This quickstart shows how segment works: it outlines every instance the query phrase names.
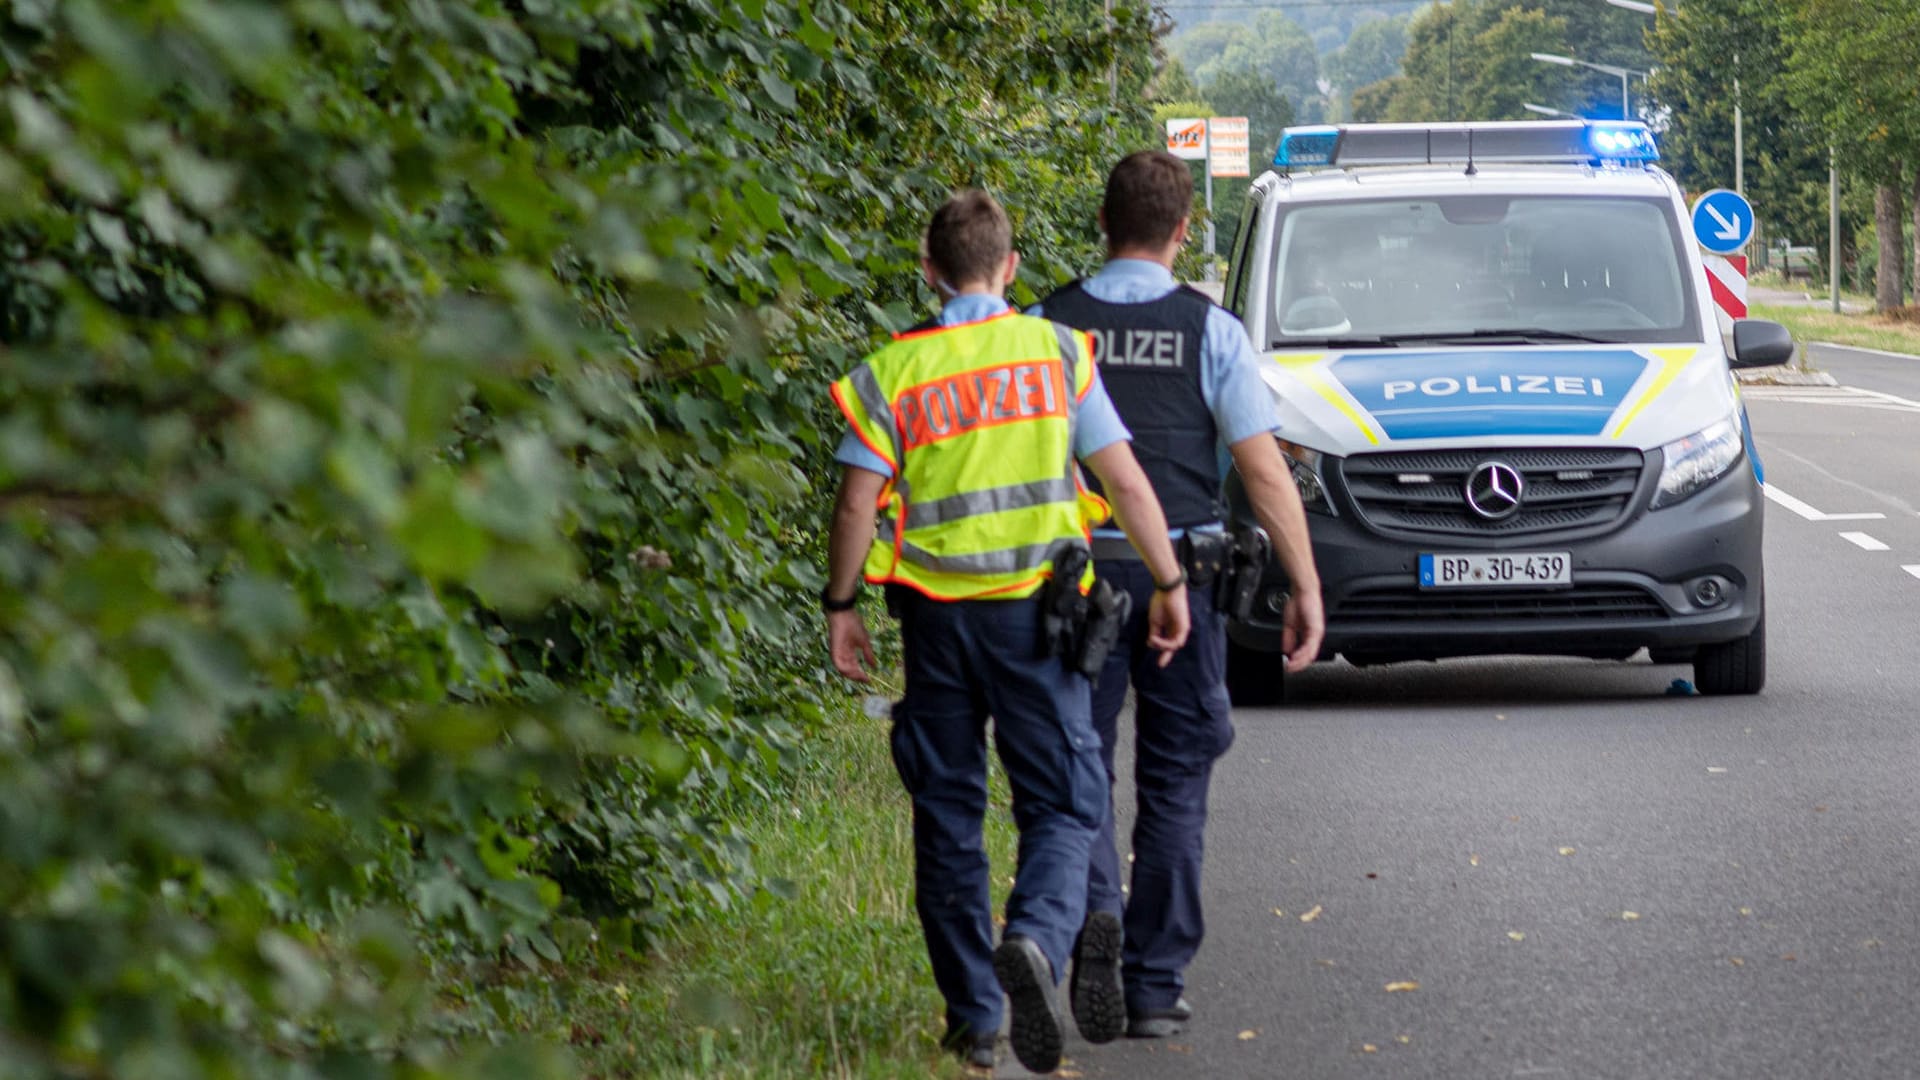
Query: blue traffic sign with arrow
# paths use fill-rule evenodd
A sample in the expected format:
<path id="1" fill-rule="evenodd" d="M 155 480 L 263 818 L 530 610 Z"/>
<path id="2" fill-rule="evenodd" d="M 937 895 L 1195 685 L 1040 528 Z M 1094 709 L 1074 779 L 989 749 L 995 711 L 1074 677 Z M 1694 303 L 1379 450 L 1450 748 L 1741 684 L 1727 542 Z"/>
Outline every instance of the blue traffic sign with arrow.
<path id="1" fill-rule="evenodd" d="M 1728 189 L 1714 189 L 1700 196 L 1695 202 L 1692 213 L 1692 228 L 1697 243 L 1707 251 L 1723 255 L 1735 253 L 1745 246 L 1751 238 L 1755 226 L 1752 205 L 1741 195 Z"/>

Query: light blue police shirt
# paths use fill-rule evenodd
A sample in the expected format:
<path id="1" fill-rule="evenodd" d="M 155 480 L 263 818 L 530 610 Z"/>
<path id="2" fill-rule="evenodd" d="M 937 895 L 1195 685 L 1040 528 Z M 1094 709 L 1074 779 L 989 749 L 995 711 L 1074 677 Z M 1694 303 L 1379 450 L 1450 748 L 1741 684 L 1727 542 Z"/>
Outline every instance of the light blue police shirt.
<path id="1" fill-rule="evenodd" d="M 1091 385 L 1079 404 L 1074 434 L 1074 451 L 1077 458 L 1084 459 L 1116 442 L 1130 441 L 1131 436 L 1106 392 L 1096 368 Z M 1000 296 L 981 294 L 962 294 L 944 304 L 937 321 L 943 327 L 990 318 L 1010 310 L 1007 302 Z M 839 463 L 890 477 L 893 471 L 890 465 L 866 446 L 849 430 L 837 448 L 835 458 Z"/>
<path id="2" fill-rule="evenodd" d="M 1253 435 L 1279 430 L 1279 419 L 1270 394 L 1258 371 L 1259 358 L 1239 319 L 1217 305 L 1209 311 L 1199 358 L 1199 374 L 1203 399 L 1214 418 L 1219 435 L 1222 479 L 1231 460 L 1227 447 Z M 1137 259 L 1113 259 L 1082 285 L 1095 300 L 1117 304 L 1147 303 L 1161 299 L 1178 287 L 1170 269 L 1154 261 Z M 1123 536 L 1118 529 L 1096 529 L 1096 535 Z M 1042 305 L 1034 305 L 1027 313 L 1042 315 Z M 1177 537 L 1182 531 L 1174 528 L 1171 534 Z"/>

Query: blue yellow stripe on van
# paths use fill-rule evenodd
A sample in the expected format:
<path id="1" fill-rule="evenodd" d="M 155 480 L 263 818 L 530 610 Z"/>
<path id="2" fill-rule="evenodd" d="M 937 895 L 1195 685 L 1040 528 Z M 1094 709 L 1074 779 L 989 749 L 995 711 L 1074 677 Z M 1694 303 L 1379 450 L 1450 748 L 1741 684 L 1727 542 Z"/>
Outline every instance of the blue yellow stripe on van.
<path id="1" fill-rule="evenodd" d="M 1699 346 L 1688 345 L 1646 349 L 1661 365 L 1648 387 L 1625 413 L 1609 435 L 1616 439 L 1623 438 L 1626 430 L 1642 411 L 1665 392 L 1696 354 Z"/>
<path id="2" fill-rule="evenodd" d="M 1277 364 L 1287 369 L 1298 379 L 1317 393 L 1327 402 L 1354 424 L 1371 445 L 1379 445 L 1382 432 L 1342 389 L 1327 380 L 1319 365 L 1327 357 L 1326 353 L 1276 353 L 1270 358 Z"/>

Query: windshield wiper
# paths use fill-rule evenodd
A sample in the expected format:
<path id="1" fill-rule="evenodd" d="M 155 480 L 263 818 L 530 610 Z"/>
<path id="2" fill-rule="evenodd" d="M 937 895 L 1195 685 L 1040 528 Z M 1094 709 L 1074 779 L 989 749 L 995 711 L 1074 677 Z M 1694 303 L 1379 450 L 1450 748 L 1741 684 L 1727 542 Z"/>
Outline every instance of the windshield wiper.
<path id="1" fill-rule="evenodd" d="M 1619 344 L 1618 340 L 1577 333 L 1540 328 L 1519 327 L 1515 328 L 1480 328 L 1464 331 L 1406 333 L 1383 335 L 1383 340 L 1389 343 L 1416 341 L 1429 342 L 1466 341 L 1491 341 L 1510 338 L 1514 343 L 1527 344 L 1549 341 Z"/>
<path id="2" fill-rule="evenodd" d="M 1275 341 L 1269 346 L 1273 349 L 1334 348 L 1396 348 L 1399 336 L 1299 337 L 1286 337 Z"/>

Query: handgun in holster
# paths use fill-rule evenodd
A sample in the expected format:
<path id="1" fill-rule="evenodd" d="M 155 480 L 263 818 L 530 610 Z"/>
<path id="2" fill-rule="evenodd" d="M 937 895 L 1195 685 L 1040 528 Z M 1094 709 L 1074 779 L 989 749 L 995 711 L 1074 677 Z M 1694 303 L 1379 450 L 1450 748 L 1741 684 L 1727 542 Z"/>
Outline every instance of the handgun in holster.
<path id="1" fill-rule="evenodd" d="M 1042 593 L 1044 647 L 1046 655 L 1060 657 L 1071 667 L 1080 647 L 1090 608 L 1089 598 L 1079 590 L 1079 583 L 1092 556 L 1085 546 L 1068 544 L 1059 547 L 1051 554 L 1052 574 Z"/>
<path id="2" fill-rule="evenodd" d="M 1052 556 L 1053 572 L 1044 594 L 1043 624 L 1048 654 L 1059 657 L 1068 669 L 1097 679 L 1131 612 L 1131 596 L 1117 590 L 1107 580 L 1097 580 L 1088 592 L 1082 593 L 1079 586 L 1091 557 L 1084 545 L 1069 545 L 1056 550 Z"/>
<path id="3" fill-rule="evenodd" d="M 1088 614 L 1077 650 L 1067 665 L 1092 679 L 1098 678 L 1131 613 L 1132 598 L 1129 593 L 1116 589 L 1106 579 L 1098 579 L 1086 597 Z"/>
<path id="4" fill-rule="evenodd" d="M 1224 592 L 1216 595 L 1225 597 L 1218 606 L 1230 619 L 1243 622 L 1252 615 L 1269 563 L 1272 547 L 1269 535 L 1260 526 L 1247 526 L 1234 533 Z"/>

